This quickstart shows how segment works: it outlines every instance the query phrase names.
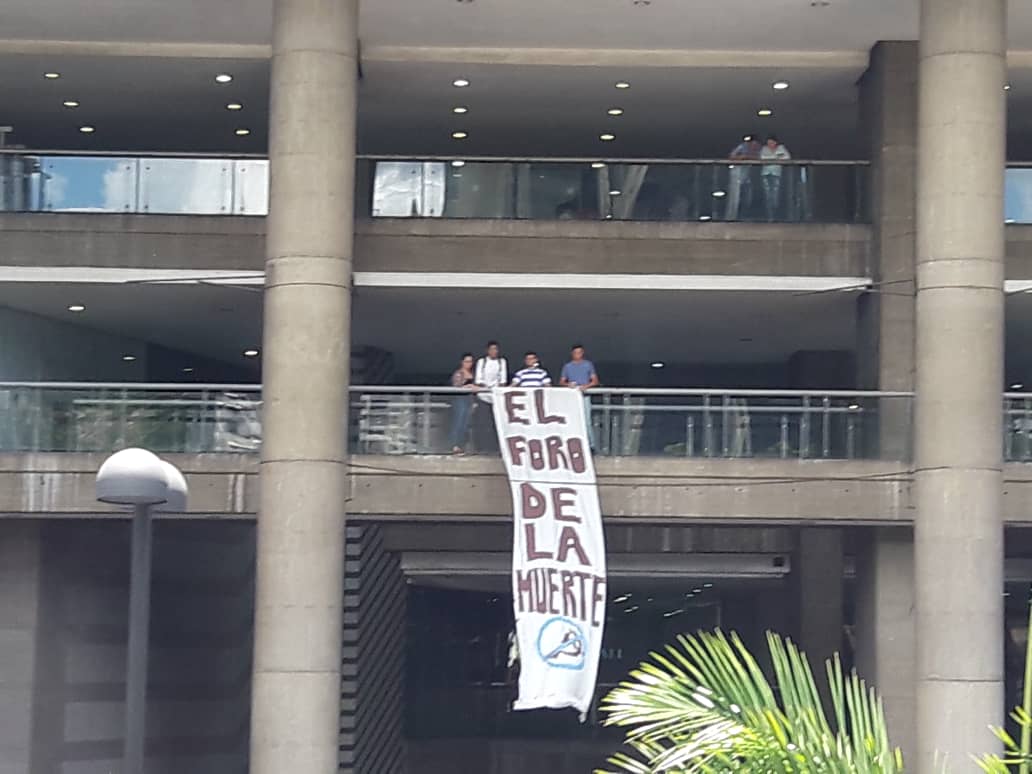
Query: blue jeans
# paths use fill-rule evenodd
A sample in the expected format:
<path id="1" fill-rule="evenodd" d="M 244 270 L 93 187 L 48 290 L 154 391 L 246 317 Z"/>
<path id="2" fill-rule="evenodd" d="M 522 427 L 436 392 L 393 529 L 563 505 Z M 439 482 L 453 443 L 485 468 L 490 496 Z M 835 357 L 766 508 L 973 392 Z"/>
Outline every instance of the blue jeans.
<path id="1" fill-rule="evenodd" d="M 468 432 L 470 419 L 474 404 L 474 395 L 460 395 L 452 399 L 452 418 L 449 436 L 449 443 L 452 448 L 463 447 L 466 441 Z"/>
<path id="2" fill-rule="evenodd" d="M 592 404 L 590 394 L 585 392 L 583 394 L 585 420 L 586 430 L 590 448 L 593 452 L 597 451 L 597 445 L 595 429 L 592 420 Z"/>

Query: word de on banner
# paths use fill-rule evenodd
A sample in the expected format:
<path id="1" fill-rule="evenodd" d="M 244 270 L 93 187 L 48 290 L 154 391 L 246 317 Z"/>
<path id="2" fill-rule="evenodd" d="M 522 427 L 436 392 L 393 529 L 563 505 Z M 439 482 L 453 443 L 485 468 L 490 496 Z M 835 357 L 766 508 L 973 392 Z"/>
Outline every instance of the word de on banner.
<path id="1" fill-rule="evenodd" d="M 605 544 L 595 473 L 587 433 L 583 395 L 578 389 L 495 389 L 492 403 L 497 432 L 510 483 L 514 512 L 512 587 L 517 639 L 521 664 L 515 710 L 574 707 L 585 717 L 594 696 L 603 635 L 607 584 Z"/>

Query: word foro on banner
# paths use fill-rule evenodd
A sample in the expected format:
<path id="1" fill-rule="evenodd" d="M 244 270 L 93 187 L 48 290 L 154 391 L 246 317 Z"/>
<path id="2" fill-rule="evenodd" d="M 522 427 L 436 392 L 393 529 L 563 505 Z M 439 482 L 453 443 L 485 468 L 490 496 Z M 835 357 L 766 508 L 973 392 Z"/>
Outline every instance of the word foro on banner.
<path id="1" fill-rule="evenodd" d="M 516 710 L 573 707 L 585 717 L 594 696 L 604 627 L 607 579 L 605 547 L 596 478 L 586 430 L 583 394 L 576 389 L 530 389 L 508 388 L 494 390 L 492 403 L 499 440 L 510 483 L 514 512 L 512 585 L 517 641 L 521 660 Z"/>

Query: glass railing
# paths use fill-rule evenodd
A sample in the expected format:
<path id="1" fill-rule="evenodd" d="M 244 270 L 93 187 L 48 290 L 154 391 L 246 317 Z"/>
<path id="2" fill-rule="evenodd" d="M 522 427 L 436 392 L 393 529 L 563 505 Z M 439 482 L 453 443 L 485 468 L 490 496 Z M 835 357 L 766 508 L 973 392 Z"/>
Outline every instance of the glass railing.
<path id="1" fill-rule="evenodd" d="M 266 159 L 169 156 L 72 155 L 61 153 L 0 152 L 0 211 L 217 215 L 266 215 L 268 210 L 268 163 Z"/>
<path id="2" fill-rule="evenodd" d="M 846 223 L 870 221 L 867 206 L 868 162 L 860 161 L 731 162 L 727 160 L 672 160 L 534 159 L 360 157 L 358 215 L 396 218 L 569 219 L 586 220 L 808 222 Z M 171 154 L 136 155 L 0 149 L 0 212 L 72 212 L 222 215 L 265 215 L 268 211 L 268 160 L 262 157 Z M 1006 221 L 1011 224 L 1032 224 L 1032 163 L 1009 163 L 1006 175 Z"/>
<path id="3" fill-rule="evenodd" d="M 857 459 L 880 457 L 877 418 L 909 406 L 911 398 L 907 393 L 623 389 L 594 390 L 592 420 L 598 455 L 698 458 Z M 0 384 L 0 451 L 56 452 L 104 452 L 127 446 L 143 446 L 158 452 L 254 452 L 261 447 L 261 394 L 256 385 L 22 384 Z M 497 453 L 489 445 L 477 451 L 467 428 L 453 426 L 459 402 L 470 401 L 483 413 L 489 406 L 466 392 L 449 388 L 391 387 L 352 387 L 349 420 L 349 446 L 354 454 L 417 455 L 450 453 L 455 431 L 470 453 Z"/>
<path id="4" fill-rule="evenodd" d="M 1004 460 L 1012 462 L 1032 463 L 1032 394 L 1018 393 L 1006 393 L 1004 403 Z"/>
<path id="5" fill-rule="evenodd" d="M 866 222 L 866 162 L 791 161 L 782 163 L 655 160 L 408 159 L 363 157 L 359 169 L 357 214 L 384 217 L 514 219 L 603 219 L 649 221 Z M 217 215 L 265 215 L 268 210 L 268 160 L 258 157 L 146 156 L 0 150 L 0 211 L 130 213 Z"/>
<path id="6" fill-rule="evenodd" d="M 372 217 L 564 220 L 811 222 L 846 223 L 866 222 L 866 162 L 795 161 L 774 163 L 715 160 L 615 160 L 379 159 L 372 165 L 371 208 Z"/>

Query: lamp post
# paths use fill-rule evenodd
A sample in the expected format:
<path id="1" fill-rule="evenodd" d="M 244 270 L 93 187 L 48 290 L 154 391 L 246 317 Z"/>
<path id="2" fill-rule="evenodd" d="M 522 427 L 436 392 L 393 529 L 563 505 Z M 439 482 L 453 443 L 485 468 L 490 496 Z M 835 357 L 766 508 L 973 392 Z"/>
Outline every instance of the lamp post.
<path id="1" fill-rule="evenodd" d="M 96 479 L 96 496 L 99 501 L 133 508 L 130 590 L 126 681 L 124 766 L 122 774 L 144 774 L 146 700 L 150 602 L 151 558 L 151 511 L 157 507 L 162 511 L 181 512 L 186 508 L 188 489 L 184 478 L 177 468 L 147 450 L 131 448 L 113 454 L 101 466 Z"/>

